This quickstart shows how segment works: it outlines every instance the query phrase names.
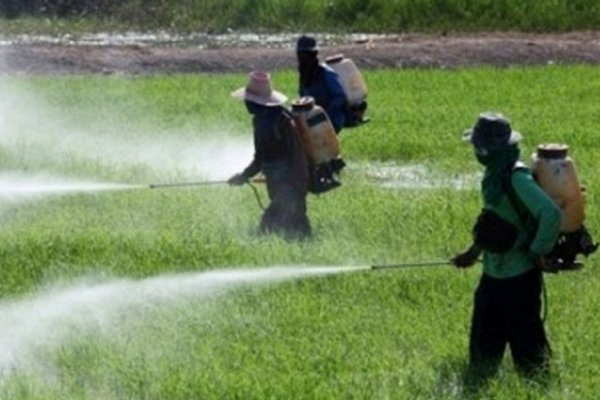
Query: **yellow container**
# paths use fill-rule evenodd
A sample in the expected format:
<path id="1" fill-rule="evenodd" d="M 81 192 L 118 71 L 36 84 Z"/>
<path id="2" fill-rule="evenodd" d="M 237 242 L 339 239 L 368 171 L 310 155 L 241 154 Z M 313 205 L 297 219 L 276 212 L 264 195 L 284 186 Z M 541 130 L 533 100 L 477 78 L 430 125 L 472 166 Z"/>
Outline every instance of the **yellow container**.
<path id="1" fill-rule="evenodd" d="M 537 151 L 532 157 L 532 168 L 536 179 L 549 196 L 552 198 L 563 211 L 563 219 L 561 231 L 567 233 L 576 231 L 581 228 L 585 217 L 585 200 L 583 191 L 576 173 L 576 169 L 574 163 L 568 155 L 568 146 L 563 144 L 543 144 L 537 147 Z"/>
<path id="2" fill-rule="evenodd" d="M 363 78 L 359 70 L 351 59 L 345 57 L 341 54 L 340 54 L 326 58 L 326 63 L 339 75 L 342 86 L 346 94 L 350 106 L 354 106 L 359 105 L 365 101 L 367 94 L 367 87 Z"/>
<path id="3" fill-rule="evenodd" d="M 340 150 L 339 142 L 334 128 L 327 114 L 320 106 L 316 105 L 313 97 L 307 96 L 298 99 L 292 102 L 292 112 L 295 121 L 301 133 L 309 159 L 312 164 L 319 164 L 328 162 L 338 157 Z"/>

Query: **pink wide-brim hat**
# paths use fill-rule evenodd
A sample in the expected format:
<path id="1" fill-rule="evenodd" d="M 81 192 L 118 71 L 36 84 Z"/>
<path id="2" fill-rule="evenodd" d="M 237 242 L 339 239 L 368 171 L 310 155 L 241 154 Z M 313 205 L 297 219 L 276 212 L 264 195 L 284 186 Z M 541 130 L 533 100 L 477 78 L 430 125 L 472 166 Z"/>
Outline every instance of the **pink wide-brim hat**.
<path id="1" fill-rule="evenodd" d="M 249 82 L 245 87 L 238 89 L 231 93 L 232 97 L 240 100 L 244 100 L 266 106 L 278 106 L 283 104 L 287 101 L 287 97 L 283 94 L 277 91 L 273 90 L 271 83 L 270 74 L 262 71 L 254 71 L 249 74 Z"/>

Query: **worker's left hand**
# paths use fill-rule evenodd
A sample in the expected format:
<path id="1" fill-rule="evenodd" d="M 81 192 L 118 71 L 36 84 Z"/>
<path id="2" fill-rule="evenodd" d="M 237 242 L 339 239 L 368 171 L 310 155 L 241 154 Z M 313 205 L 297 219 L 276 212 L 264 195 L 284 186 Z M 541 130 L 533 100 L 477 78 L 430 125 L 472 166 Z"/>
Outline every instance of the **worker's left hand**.
<path id="1" fill-rule="evenodd" d="M 240 173 L 234 175 L 227 181 L 229 185 L 236 186 L 240 186 L 246 183 L 247 181 L 247 179 Z"/>
<path id="2" fill-rule="evenodd" d="M 453 265 L 459 268 L 464 268 L 471 267 L 477 260 L 481 252 L 477 246 L 473 245 L 465 251 L 454 256 L 450 261 Z"/>

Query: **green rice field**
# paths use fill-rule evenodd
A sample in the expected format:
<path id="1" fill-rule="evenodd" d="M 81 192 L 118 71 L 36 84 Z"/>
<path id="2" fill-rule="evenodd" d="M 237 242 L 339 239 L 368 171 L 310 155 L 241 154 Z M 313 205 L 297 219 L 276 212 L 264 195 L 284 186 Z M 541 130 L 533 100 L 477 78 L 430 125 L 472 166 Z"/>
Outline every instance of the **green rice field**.
<path id="1" fill-rule="evenodd" d="M 246 84 L 245 74 L 145 76 L 0 76 L 0 399 L 117 399 L 596 399 L 600 390 L 600 344 L 598 255 L 591 255 L 582 271 L 546 275 L 548 335 L 553 349 L 552 374 L 546 386 L 523 379 L 514 370 L 508 352 L 499 375 L 477 391 L 469 391 L 463 383 L 473 291 L 480 275 L 480 266 L 463 271 L 449 266 L 407 266 L 413 263 L 445 261 L 469 244 L 471 227 L 481 205 L 479 186 L 481 168 L 460 136 L 486 110 L 502 111 L 523 135 L 522 158 L 527 164 L 538 143 L 566 142 L 587 195 L 586 226 L 597 239 L 600 234 L 600 178 L 596 173 L 600 143 L 598 96 L 600 85 L 595 66 L 557 66 L 439 70 L 365 70 L 371 123 L 341 131 L 342 156 L 347 163 L 340 188 L 320 196 L 309 195 L 308 210 L 314 233 L 309 240 L 295 241 L 255 234 L 262 209 L 252 188 L 215 184 L 150 189 L 150 184 L 221 181 L 244 168 L 252 156 L 251 123 L 243 104 L 230 97 L 230 92 Z M 295 71 L 277 71 L 272 75 L 275 88 L 295 98 L 297 78 Z M 370 270 L 373 264 L 401 264 L 402 269 Z M 257 182 L 258 200 L 267 202 L 265 187 Z"/>

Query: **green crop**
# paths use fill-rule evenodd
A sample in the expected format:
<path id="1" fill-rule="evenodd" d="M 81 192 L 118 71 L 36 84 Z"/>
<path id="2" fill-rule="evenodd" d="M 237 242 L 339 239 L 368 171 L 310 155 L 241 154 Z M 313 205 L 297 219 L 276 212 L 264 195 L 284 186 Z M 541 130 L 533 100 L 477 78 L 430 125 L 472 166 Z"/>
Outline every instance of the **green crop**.
<path id="1" fill-rule="evenodd" d="M 342 155 L 348 165 L 342 176 L 343 186 L 327 194 L 309 197 L 308 210 L 315 235 L 302 242 L 255 234 L 261 211 L 250 187 L 216 186 L 150 189 L 148 183 L 212 179 L 198 166 L 234 141 L 250 151 L 238 162 L 250 162 L 252 143 L 250 119 L 242 103 L 230 98 L 230 92 L 246 83 L 246 75 L 31 77 L 0 77 L 6 95 L 0 102 L 0 183 L 6 191 L 6 176 L 105 182 L 132 185 L 126 189 L 80 192 L 14 199 L 0 193 L 0 325 L 0 340 L 8 344 L 1 359 L 1 399 L 221 399 L 225 398 L 366 399 L 563 398 L 594 399 L 599 391 L 597 313 L 599 276 L 594 254 L 581 272 L 547 276 L 548 310 L 547 326 L 553 350 L 552 376 L 546 388 L 523 380 L 513 371 L 508 354 L 499 375 L 478 393 L 467 393 L 463 383 L 472 292 L 479 276 L 478 267 L 462 272 L 447 266 L 369 272 L 369 265 L 446 260 L 469 244 L 471 227 L 481 203 L 478 186 L 481 169 L 460 134 L 474 123 L 479 112 L 493 110 L 505 113 L 524 136 L 522 157 L 526 163 L 539 142 L 567 142 L 587 192 L 587 225 L 593 235 L 599 235 L 598 195 L 600 182 L 594 172 L 599 140 L 596 94 L 600 91 L 594 66 L 550 66 L 537 68 L 363 71 L 369 88 L 369 124 L 341 131 Z M 324 276 L 226 283 L 209 277 L 212 270 L 236 279 L 247 269 L 263 276 L 276 267 L 292 272 L 304 267 L 329 266 L 336 271 L 352 265 L 366 269 Z M 297 75 L 290 70 L 273 74 L 273 86 L 294 98 Z M 187 163 L 189 148 L 203 155 Z M 217 172 L 228 168 L 220 159 L 212 167 Z M 256 183 L 261 201 L 266 202 L 265 188 Z M 205 153 L 202 144 L 218 145 Z"/>

